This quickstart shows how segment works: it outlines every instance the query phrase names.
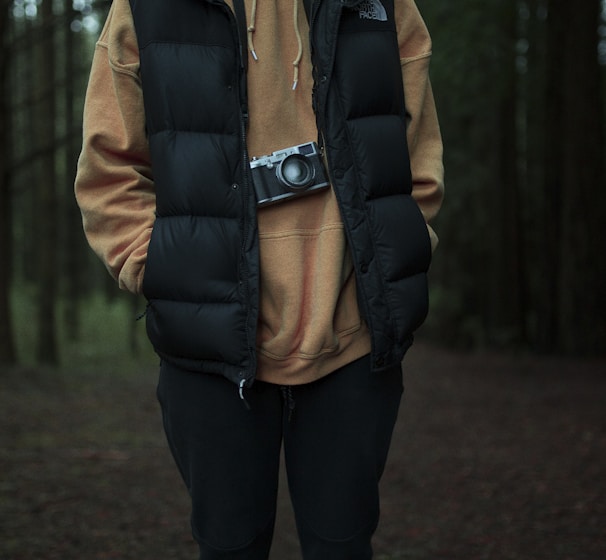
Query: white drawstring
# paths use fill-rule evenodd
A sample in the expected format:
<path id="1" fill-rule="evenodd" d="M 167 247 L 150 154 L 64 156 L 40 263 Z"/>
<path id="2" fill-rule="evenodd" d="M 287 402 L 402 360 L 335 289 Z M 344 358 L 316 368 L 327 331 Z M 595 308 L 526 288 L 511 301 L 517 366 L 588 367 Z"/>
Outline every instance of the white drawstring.
<path id="1" fill-rule="evenodd" d="M 294 68 L 294 72 L 292 90 L 296 90 L 299 79 L 299 66 L 302 59 L 303 51 L 303 43 L 298 23 L 298 18 L 299 0 L 293 0 L 293 20 L 295 33 L 297 40 L 298 50 L 296 58 L 292 63 Z M 253 36 L 256 29 L 256 18 L 257 0 L 252 0 L 251 12 L 250 17 L 249 24 L 247 28 L 247 40 L 248 48 L 254 60 L 257 61 L 258 57 L 254 47 L 254 43 Z"/>
<path id="2" fill-rule="evenodd" d="M 301 36 L 298 24 L 298 0 L 293 0 L 294 4 L 293 17 L 294 15 L 294 27 L 298 45 L 298 52 L 297 56 L 293 62 L 294 70 L 294 74 L 292 90 L 295 90 L 298 84 L 299 70 L 299 65 L 302 58 L 303 50 L 303 45 Z"/>
<path id="3" fill-rule="evenodd" d="M 255 29 L 256 14 L 257 0 L 252 0 L 252 5 L 251 9 L 250 22 L 247 28 L 247 39 L 248 47 L 254 60 L 258 60 L 258 58 L 254 48 L 253 36 Z"/>

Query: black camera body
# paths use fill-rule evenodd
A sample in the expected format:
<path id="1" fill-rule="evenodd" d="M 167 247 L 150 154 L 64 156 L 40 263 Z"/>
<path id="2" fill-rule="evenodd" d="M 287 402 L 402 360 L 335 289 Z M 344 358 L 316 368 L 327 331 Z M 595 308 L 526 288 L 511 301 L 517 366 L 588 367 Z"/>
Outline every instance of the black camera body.
<path id="1" fill-rule="evenodd" d="M 257 201 L 259 207 L 275 204 L 291 198 L 309 194 L 328 187 L 329 181 L 317 143 L 313 142 L 287 148 L 274 152 L 270 155 L 253 158 L 250 162 Z"/>

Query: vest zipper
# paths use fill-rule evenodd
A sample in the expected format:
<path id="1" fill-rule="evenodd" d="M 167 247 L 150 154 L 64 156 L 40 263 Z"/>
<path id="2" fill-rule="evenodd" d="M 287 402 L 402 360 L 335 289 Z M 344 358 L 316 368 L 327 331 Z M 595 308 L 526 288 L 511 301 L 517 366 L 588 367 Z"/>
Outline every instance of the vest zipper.
<path id="1" fill-rule="evenodd" d="M 233 33 L 238 45 L 239 61 L 237 72 L 237 83 L 241 116 L 240 121 L 240 137 L 242 149 L 243 208 L 242 227 L 243 236 L 241 250 L 242 256 L 241 260 L 242 266 L 240 280 L 243 293 L 246 294 L 246 300 L 248 303 L 248 267 L 245 255 L 249 240 L 249 215 L 250 193 L 252 187 L 249 176 L 249 164 L 246 145 L 246 134 L 248 123 L 247 83 L 246 83 L 248 55 L 245 41 L 247 36 L 241 37 L 241 35 L 246 28 L 246 21 L 241 22 L 233 11 L 223 2 L 224 8 L 228 13 L 232 23 Z M 239 395 L 246 407 L 250 408 L 243 394 L 244 387 L 252 384 L 253 376 L 240 372 Z M 254 345 L 250 344 L 250 333 L 247 328 L 248 349 L 252 365 L 256 359 Z M 238 0 L 234 4 L 234 9 L 242 8 L 243 4 L 238 5 Z M 247 313 L 250 317 L 250 303 L 247 308 Z"/>

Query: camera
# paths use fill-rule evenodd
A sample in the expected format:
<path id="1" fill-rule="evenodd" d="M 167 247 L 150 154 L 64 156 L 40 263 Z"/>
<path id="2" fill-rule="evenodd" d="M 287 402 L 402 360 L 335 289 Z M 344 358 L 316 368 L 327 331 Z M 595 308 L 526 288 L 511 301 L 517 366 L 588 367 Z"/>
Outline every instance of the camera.
<path id="1" fill-rule="evenodd" d="M 258 158 L 252 158 L 250 162 L 258 207 L 279 203 L 290 198 L 309 194 L 329 186 L 329 182 L 317 144 L 312 142 L 283 149 Z"/>

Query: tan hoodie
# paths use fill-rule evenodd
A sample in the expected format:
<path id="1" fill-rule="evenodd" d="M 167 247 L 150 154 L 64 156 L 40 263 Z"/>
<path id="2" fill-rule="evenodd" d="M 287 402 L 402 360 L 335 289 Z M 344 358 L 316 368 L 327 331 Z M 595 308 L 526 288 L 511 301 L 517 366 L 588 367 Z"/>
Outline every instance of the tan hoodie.
<path id="1" fill-rule="evenodd" d="M 358 311 L 354 273 L 334 192 L 329 190 L 259 210 L 258 217 L 260 245 L 261 293 L 258 339 L 258 380 L 282 384 L 299 384 L 313 381 L 370 352 L 370 337 Z M 143 278 L 147 247 L 154 221 L 155 194 L 145 128 L 136 36 L 128 0 L 114 0 L 95 50 L 84 110 L 84 135 L 75 188 L 88 240 L 122 288 L 139 294 Z M 250 156 L 261 156 L 286 147 L 316 140 L 317 134 L 311 103 L 312 80 L 310 56 L 307 40 L 309 28 L 301 0 L 298 5 L 286 0 L 259 0 L 254 6 L 246 2 L 250 45 L 248 81 L 250 123 L 247 145 Z M 407 106 L 410 117 L 408 136 L 414 189 L 413 194 L 428 222 L 437 212 L 443 196 L 442 144 L 428 75 L 431 41 L 413 0 L 396 0 L 396 17 Z M 438 239 L 429 227 L 433 248 Z"/>

